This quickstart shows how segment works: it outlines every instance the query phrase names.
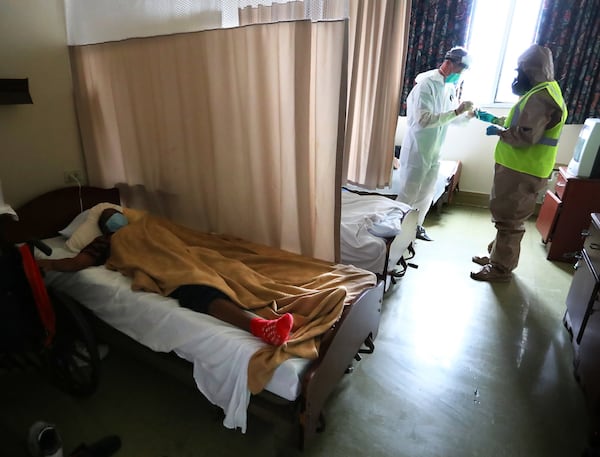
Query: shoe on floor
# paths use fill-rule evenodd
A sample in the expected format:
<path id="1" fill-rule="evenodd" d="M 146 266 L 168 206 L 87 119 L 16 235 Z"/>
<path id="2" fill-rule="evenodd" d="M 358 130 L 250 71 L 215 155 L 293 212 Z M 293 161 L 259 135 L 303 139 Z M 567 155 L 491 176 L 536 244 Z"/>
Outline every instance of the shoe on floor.
<path id="1" fill-rule="evenodd" d="M 428 236 L 423 226 L 417 226 L 416 238 L 421 240 L 428 241 L 433 241 L 433 239 Z"/>
<path id="2" fill-rule="evenodd" d="M 488 256 L 473 256 L 471 261 L 479 265 L 484 266 L 490 263 L 490 260 Z"/>
<path id="3" fill-rule="evenodd" d="M 116 453 L 121 447 L 121 440 L 119 436 L 115 435 L 109 435 L 89 445 L 82 443 L 68 456 L 71 457 L 109 457 Z"/>
<path id="4" fill-rule="evenodd" d="M 479 272 L 471 272 L 470 277 L 475 280 L 481 281 L 496 282 L 509 282 L 512 278 L 512 273 L 508 272 L 504 272 L 495 267 L 491 264 L 485 264 Z"/>

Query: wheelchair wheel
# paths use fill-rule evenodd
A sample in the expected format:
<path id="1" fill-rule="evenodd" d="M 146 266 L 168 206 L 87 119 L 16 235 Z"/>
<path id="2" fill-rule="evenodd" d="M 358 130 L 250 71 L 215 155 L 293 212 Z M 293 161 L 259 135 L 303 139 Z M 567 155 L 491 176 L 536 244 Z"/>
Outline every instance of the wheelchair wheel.
<path id="1" fill-rule="evenodd" d="M 98 384 L 100 372 L 100 361 L 96 341 L 91 327 L 77 303 L 57 297 L 56 294 L 51 294 L 52 301 L 56 317 L 56 333 L 51 346 L 43 351 L 43 357 L 47 371 L 52 382 L 62 390 L 76 396 L 88 396 L 95 392 Z"/>

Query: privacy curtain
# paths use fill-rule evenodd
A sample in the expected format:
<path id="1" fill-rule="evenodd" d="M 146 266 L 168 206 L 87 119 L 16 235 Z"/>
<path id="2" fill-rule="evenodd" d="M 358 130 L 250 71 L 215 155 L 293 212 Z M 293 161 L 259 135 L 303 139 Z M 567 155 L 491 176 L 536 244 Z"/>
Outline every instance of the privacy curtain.
<path id="1" fill-rule="evenodd" d="M 252 241 L 327 260 L 339 259 L 339 190 L 341 183 L 342 138 L 346 75 L 347 21 L 313 22 L 305 20 L 139 38 L 71 47 L 71 58 L 78 115 L 90 183 L 101 186 L 120 185 L 127 205 L 147 208 L 183 224 L 203 230 L 233 234 Z"/>
<path id="2" fill-rule="evenodd" d="M 304 17 L 321 20 L 339 17 L 349 17 L 348 47 L 348 86 L 347 119 L 345 127 L 345 142 L 344 165 L 342 175 L 344 184 L 348 182 L 366 188 L 373 189 L 389 185 L 391 177 L 395 132 L 397 120 L 399 94 L 403 73 L 403 61 L 406 50 L 410 5 L 409 1 L 381 0 L 330 0 L 326 2 L 296 1 L 266 5 L 249 6 L 240 10 L 239 24 L 247 24 L 283 20 L 292 20 Z"/>
<path id="3" fill-rule="evenodd" d="M 404 60 L 408 35 L 408 19 L 410 15 L 410 3 L 406 1 L 384 0 L 351 0 L 349 16 L 348 107 L 346 126 L 344 174 L 347 178 L 347 182 L 369 189 L 381 188 L 390 185 L 394 147 L 394 139 L 398 115 L 398 96 L 403 76 Z"/>
<path id="4" fill-rule="evenodd" d="M 588 117 L 600 118 L 600 6 L 598 0 L 548 0 L 544 2 L 537 33 L 536 42 L 547 47 L 552 50 L 555 69 L 555 78 L 561 87 L 568 110 L 567 123 L 583 124 Z"/>
<path id="5" fill-rule="evenodd" d="M 405 70 L 401 98 L 400 115 L 406 115 L 406 99 L 415 82 L 415 78 L 419 73 L 438 67 L 442 63 L 445 53 L 454 46 L 466 46 L 468 31 L 473 9 L 473 0 L 413 0 L 410 18 L 408 49 L 405 64 Z"/>

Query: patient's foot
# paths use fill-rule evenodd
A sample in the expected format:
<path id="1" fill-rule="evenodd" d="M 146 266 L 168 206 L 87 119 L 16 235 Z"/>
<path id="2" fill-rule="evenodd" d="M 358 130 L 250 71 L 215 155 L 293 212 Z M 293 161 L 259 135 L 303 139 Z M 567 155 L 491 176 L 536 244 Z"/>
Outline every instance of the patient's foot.
<path id="1" fill-rule="evenodd" d="M 251 333 L 260 338 L 267 343 L 276 346 L 280 346 L 288 340 L 293 324 L 293 316 L 288 313 L 275 320 L 268 320 L 260 318 L 253 318 L 250 323 Z"/>

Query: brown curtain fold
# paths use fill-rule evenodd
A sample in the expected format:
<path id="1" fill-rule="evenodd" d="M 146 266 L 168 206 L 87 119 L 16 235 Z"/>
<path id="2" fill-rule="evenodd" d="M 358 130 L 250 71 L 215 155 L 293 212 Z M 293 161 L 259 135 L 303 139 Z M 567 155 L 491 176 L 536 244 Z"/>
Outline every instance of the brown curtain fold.
<path id="1" fill-rule="evenodd" d="M 344 120 L 340 97 L 345 99 L 346 57 L 346 21 L 320 22 L 294 21 L 137 39 L 71 48 L 71 59 L 79 120 L 90 184 L 104 186 L 120 185 L 126 205 L 147 209 L 186 225 L 202 230 L 232 234 L 252 241 L 327 260 L 339 259 L 339 180 L 343 147 L 338 138 L 339 126 Z"/>
<path id="2" fill-rule="evenodd" d="M 350 183 L 370 189 L 380 188 L 390 184 L 394 149 L 394 140 L 399 109 L 399 98 L 408 39 L 408 25 L 410 17 L 410 2 L 393 0 L 330 0 L 315 3 L 320 10 L 309 12 L 314 16 L 325 19 L 349 16 L 349 36 L 348 40 L 349 54 L 347 116 L 344 161 L 342 172 L 342 184 Z M 306 2 L 274 3 L 270 6 L 247 7 L 239 10 L 240 24 L 246 24 L 298 19 L 307 16 Z"/>
<path id="3" fill-rule="evenodd" d="M 347 182 L 370 189 L 385 187 L 390 184 L 394 149 L 394 139 L 399 109 L 399 95 L 403 78 L 404 60 L 406 53 L 410 12 L 410 2 L 389 0 L 350 0 L 349 27 L 349 70 L 348 109 L 346 129 L 344 172 Z"/>

